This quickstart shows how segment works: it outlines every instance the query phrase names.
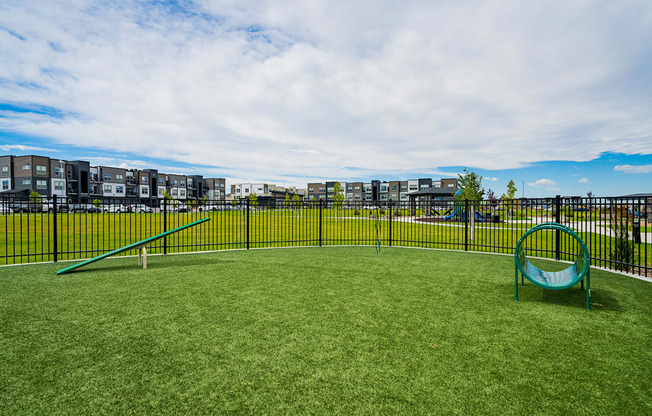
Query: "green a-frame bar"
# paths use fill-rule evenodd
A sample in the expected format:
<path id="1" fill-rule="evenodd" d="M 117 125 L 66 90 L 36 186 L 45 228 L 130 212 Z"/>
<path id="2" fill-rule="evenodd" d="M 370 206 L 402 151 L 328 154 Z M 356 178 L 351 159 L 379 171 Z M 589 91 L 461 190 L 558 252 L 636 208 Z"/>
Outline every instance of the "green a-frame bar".
<path id="1" fill-rule="evenodd" d="M 145 270 L 147 267 L 147 254 L 146 247 L 153 242 L 165 237 L 169 235 L 200 224 L 209 221 L 211 218 L 205 218 L 200 220 L 199 220 L 171 230 L 151 237 L 114 250 L 66 268 L 57 271 L 57 275 L 65 274 L 84 266 L 115 255 L 132 250 L 139 250 L 139 265 L 142 264 Z"/>

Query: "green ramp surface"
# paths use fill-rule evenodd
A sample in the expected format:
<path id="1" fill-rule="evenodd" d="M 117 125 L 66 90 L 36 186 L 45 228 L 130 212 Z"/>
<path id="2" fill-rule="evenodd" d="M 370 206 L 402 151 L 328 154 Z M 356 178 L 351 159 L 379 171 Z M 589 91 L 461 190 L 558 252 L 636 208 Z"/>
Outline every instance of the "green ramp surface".
<path id="1" fill-rule="evenodd" d="M 79 268 L 106 258 L 112 256 L 131 250 L 140 248 L 167 236 L 210 220 L 210 218 L 205 218 L 168 231 L 128 245 L 90 259 L 66 268 L 57 271 L 57 275 L 65 274 Z"/>

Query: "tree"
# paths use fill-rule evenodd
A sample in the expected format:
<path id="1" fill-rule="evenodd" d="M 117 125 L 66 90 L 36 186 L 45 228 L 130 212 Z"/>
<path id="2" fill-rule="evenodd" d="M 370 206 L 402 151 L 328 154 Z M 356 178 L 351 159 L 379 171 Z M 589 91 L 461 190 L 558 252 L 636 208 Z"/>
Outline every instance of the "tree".
<path id="1" fill-rule="evenodd" d="M 513 180 L 510 180 L 507 186 L 507 194 L 502 194 L 501 199 L 506 200 L 513 200 L 516 194 L 517 190 L 517 189 Z"/>
<path id="2" fill-rule="evenodd" d="M 257 193 L 251 193 L 249 196 L 249 204 L 251 208 L 256 209 L 258 206 L 258 198 L 256 194 Z"/>
<path id="3" fill-rule="evenodd" d="M 94 199 L 92 203 L 96 208 L 100 208 L 100 207 L 102 203 L 102 201 L 98 199 Z"/>
<path id="4" fill-rule="evenodd" d="M 483 197 L 485 192 L 482 186 L 482 179 L 480 175 L 465 167 L 464 174 L 459 174 L 458 185 L 459 183 L 460 192 L 455 194 L 455 200 L 462 201 L 466 199 L 473 200 L 481 200 Z"/>
<path id="5" fill-rule="evenodd" d="M 336 210 L 336 212 L 338 216 L 342 216 L 342 209 L 343 205 L 344 197 L 343 189 L 339 181 L 336 181 L 334 185 L 333 192 L 333 196 L 334 206 Z"/>
<path id="6" fill-rule="evenodd" d="M 193 211 L 196 206 L 198 205 L 198 201 L 194 199 L 189 199 L 191 200 L 187 200 L 187 206 L 190 211 Z"/>
<path id="7" fill-rule="evenodd" d="M 202 203 L 203 205 L 207 205 L 209 202 L 209 197 L 207 195 L 204 195 L 203 199 L 202 197 Z"/>
<path id="8" fill-rule="evenodd" d="M 30 201 L 31 208 L 29 209 L 33 212 L 38 212 L 39 208 L 40 208 L 39 204 L 41 203 L 42 197 L 39 193 L 33 190 L 32 190 L 29 197 Z"/>
<path id="9" fill-rule="evenodd" d="M 286 192 L 285 197 L 284 207 L 289 208 L 291 203 L 291 199 L 290 198 L 289 193 Z"/>
<path id="10" fill-rule="evenodd" d="M 170 201 L 171 199 L 171 195 L 170 197 L 169 191 L 166 190 L 163 192 L 163 196 L 166 201 Z"/>
<path id="11" fill-rule="evenodd" d="M 488 188 L 486 195 L 486 199 L 489 200 L 491 208 L 492 207 L 493 208 L 497 207 L 498 203 L 498 200 L 495 195 L 493 190 L 489 189 Z"/>
<path id="12" fill-rule="evenodd" d="M 503 201 L 503 205 L 504 207 L 506 202 L 509 207 L 508 212 L 511 213 L 512 211 L 511 206 L 517 191 L 517 189 L 513 180 L 510 180 L 507 186 L 507 194 L 502 194 L 501 198 Z"/>
<path id="13" fill-rule="evenodd" d="M 302 202 L 300 197 L 298 196 L 300 195 L 295 194 L 292 199 L 292 202 L 294 207 L 295 213 L 297 216 L 298 219 L 299 217 L 299 210 L 302 206 Z"/>

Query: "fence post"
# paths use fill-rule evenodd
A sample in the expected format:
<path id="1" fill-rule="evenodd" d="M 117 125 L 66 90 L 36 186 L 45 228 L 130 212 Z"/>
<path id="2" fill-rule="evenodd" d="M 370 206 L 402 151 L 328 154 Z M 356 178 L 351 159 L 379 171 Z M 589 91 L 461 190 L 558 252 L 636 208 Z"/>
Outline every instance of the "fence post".
<path id="1" fill-rule="evenodd" d="M 468 198 L 465 198 L 465 251 L 468 251 L 468 240 L 469 234 L 468 236 L 469 228 L 469 202 Z"/>
<path id="2" fill-rule="evenodd" d="M 167 198 L 164 198 L 163 209 L 163 232 L 167 232 L 167 211 L 168 203 Z M 167 236 L 165 236 L 164 239 L 164 245 L 163 247 L 165 256 L 167 253 Z"/>
<path id="3" fill-rule="evenodd" d="M 322 216 L 323 200 L 320 199 L 319 202 L 319 247 L 323 246 L 322 245 Z"/>
<path id="4" fill-rule="evenodd" d="M 53 211 L 52 209 L 53 215 L 53 255 L 55 264 L 58 260 L 58 244 L 57 227 L 58 229 L 57 220 L 57 196 L 55 193 L 53 196 Z"/>
<path id="5" fill-rule="evenodd" d="M 393 202 L 391 198 L 389 201 L 389 247 L 393 246 L 392 245 L 392 208 Z"/>
<path id="6" fill-rule="evenodd" d="M 247 197 L 246 204 L 246 249 L 249 250 L 250 248 L 250 201 Z"/>
<path id="7" fill-rule="evenodd" d="M 561 223 L 561 199 L 560 195 L 556 195 L 555 206 L 555 212 L 556 210 L 555 218 L 555 222 Z M 560 260 L 560 231 L 556 229 L 555 234 L 555 256 L 556 260 Z"/>

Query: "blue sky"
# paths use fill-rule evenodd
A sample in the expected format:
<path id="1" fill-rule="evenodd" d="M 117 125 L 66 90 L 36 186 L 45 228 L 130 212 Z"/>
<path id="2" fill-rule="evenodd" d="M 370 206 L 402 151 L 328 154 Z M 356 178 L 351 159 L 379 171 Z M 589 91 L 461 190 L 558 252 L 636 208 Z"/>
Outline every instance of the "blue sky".
<path id="1" fill-rule="evenodd" d="M 483 174 L 485 187 L 502 194 L 511 178 L 526 196 L 573 195 L 615 195 L 652 191 L 652 83 L 649 76 L 652 63 L 652 6 L 649 1 L 625 0 L 616 3 L 551 1 L 539 3 L 499 0 L 491 2 L 373 1 L 330 2 L 258 1 L 156 1 L 6 0 L 0 6 L 0 154 L 40 154 L 69 159 L 85 159 L 96 163 L 228 177 L 229 182 L 258 181 L 304 186 L 307 181 L 450 177 L 469 167 Z"/>

